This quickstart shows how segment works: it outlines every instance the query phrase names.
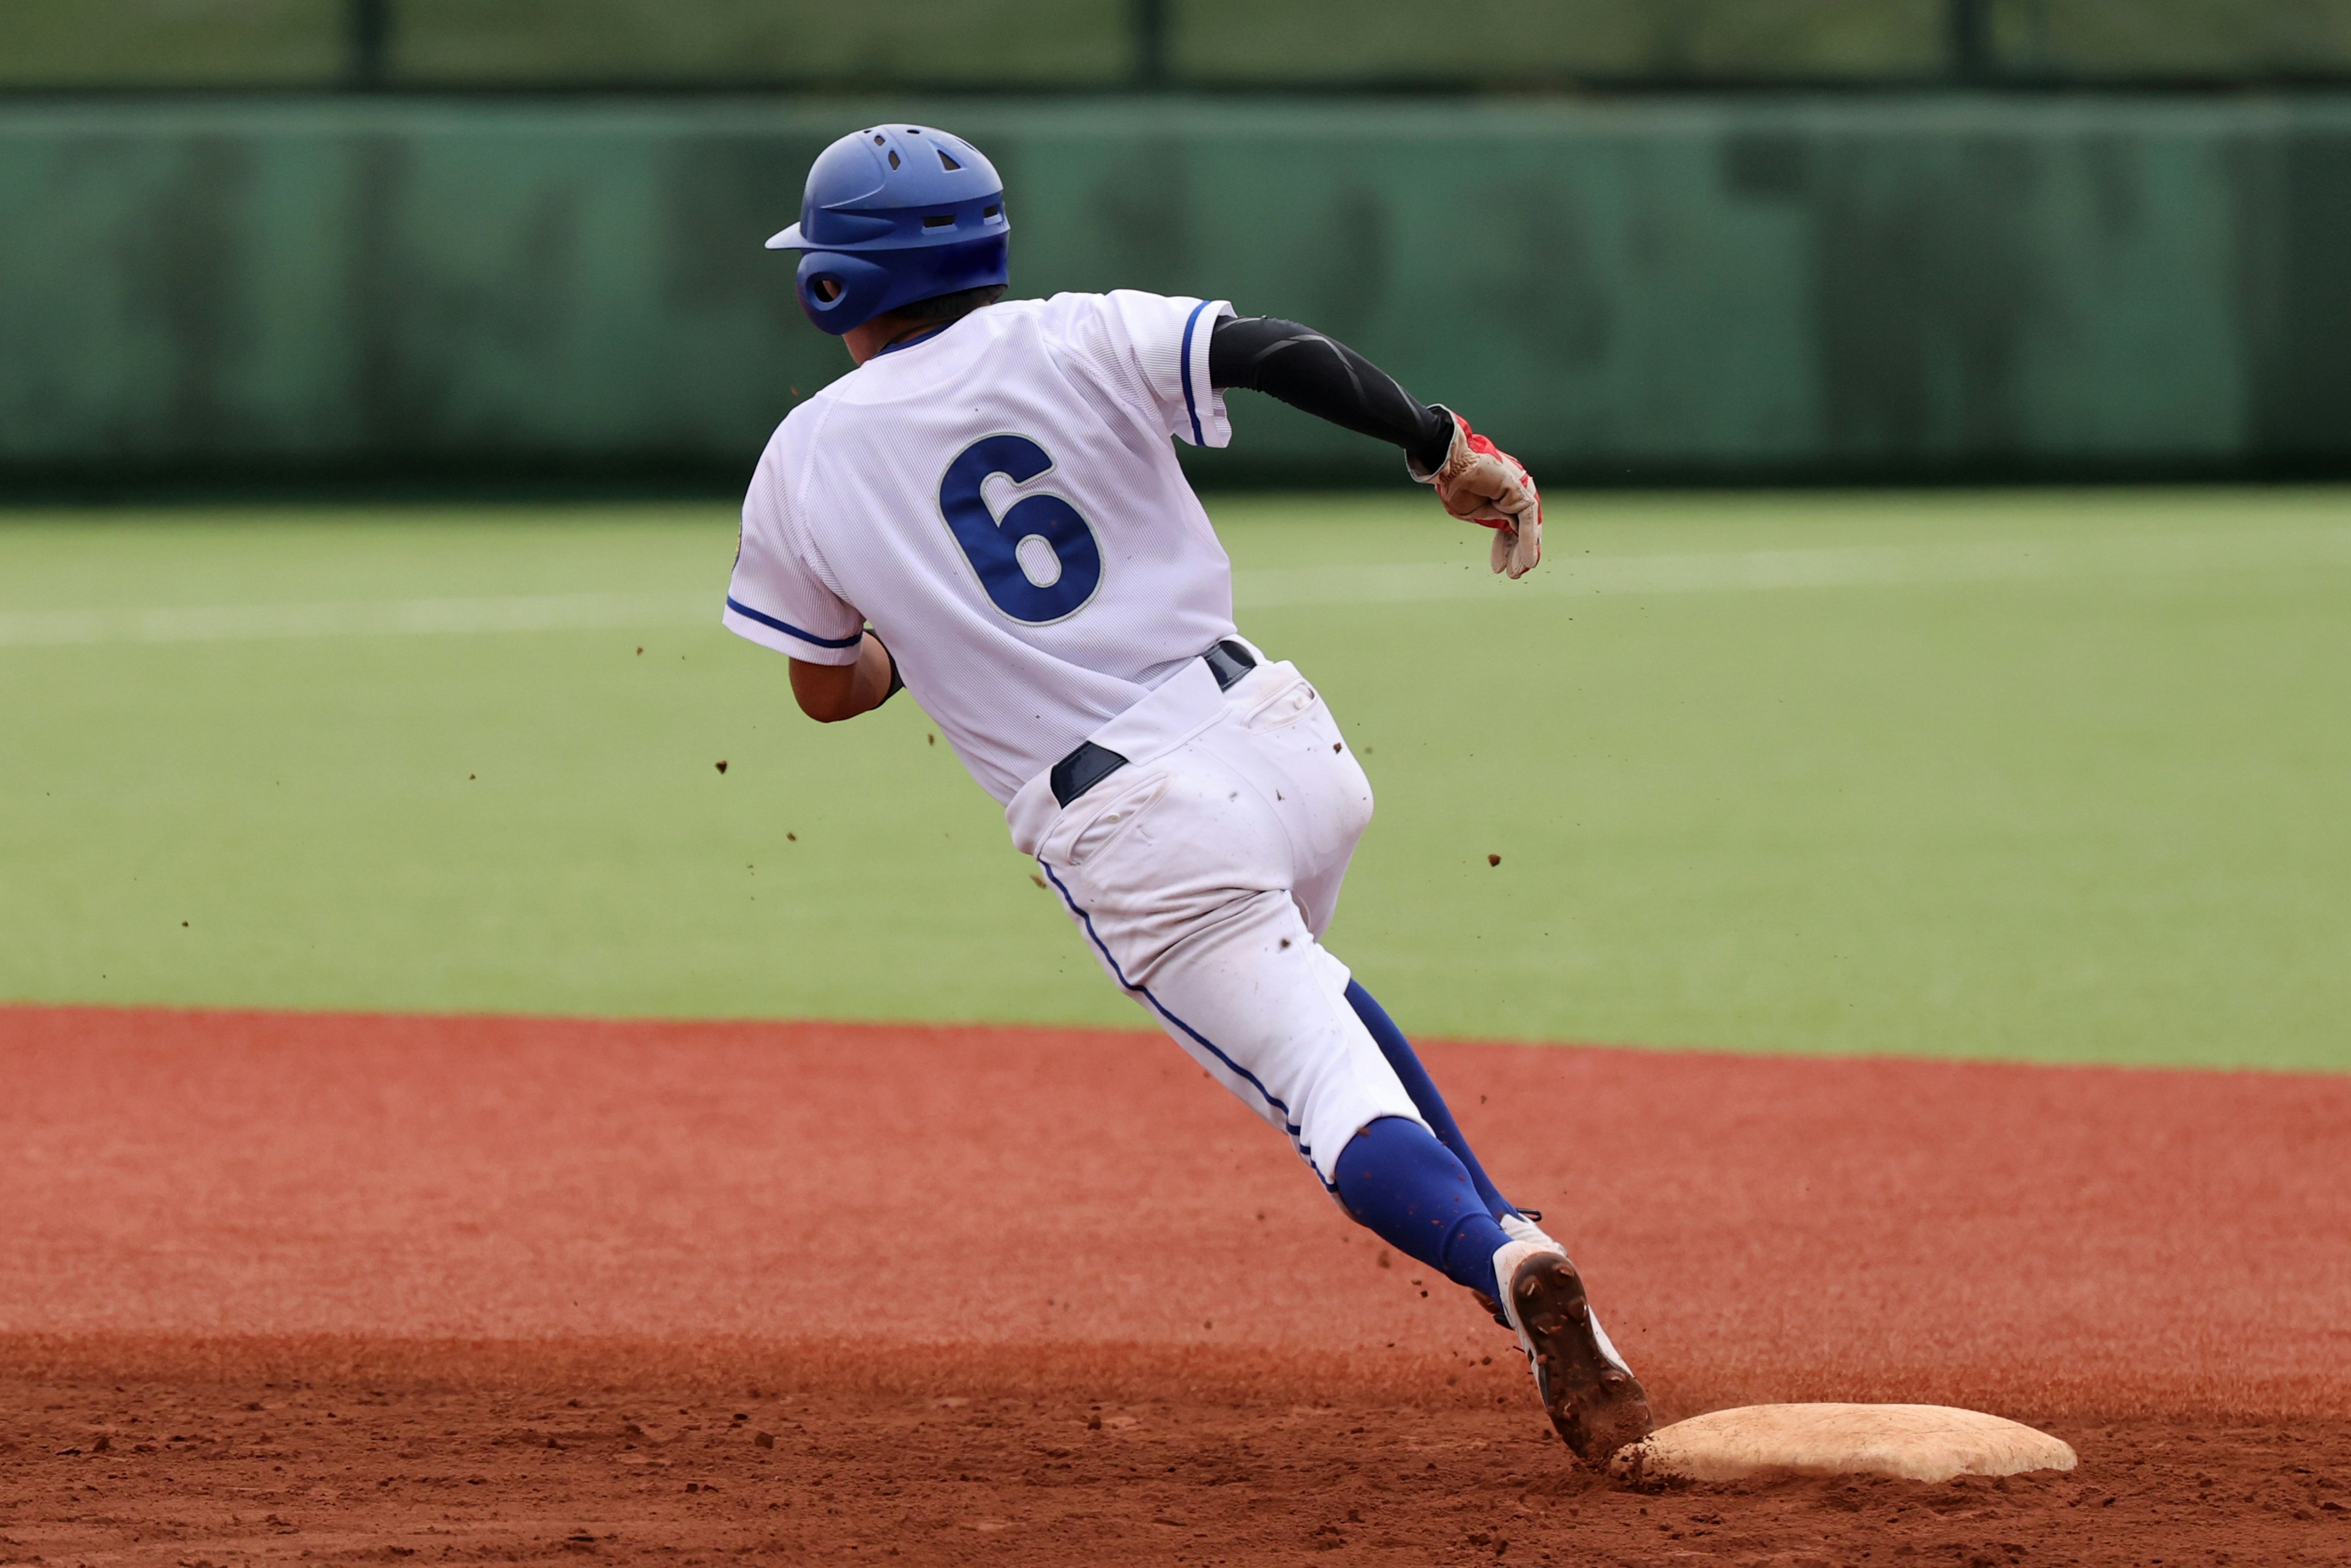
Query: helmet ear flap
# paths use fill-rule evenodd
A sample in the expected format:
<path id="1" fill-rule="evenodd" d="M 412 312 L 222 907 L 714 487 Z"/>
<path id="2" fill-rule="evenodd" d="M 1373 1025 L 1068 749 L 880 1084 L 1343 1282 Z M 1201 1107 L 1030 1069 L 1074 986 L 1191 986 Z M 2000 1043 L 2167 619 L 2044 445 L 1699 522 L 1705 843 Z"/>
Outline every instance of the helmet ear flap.
<path id="1" fill-rule="evenodd" d="M 873 262 L 855 255 L 831 251 L 809 251 L 802 254 L 796 274 L 796 292 L 810 320 L 820 329 L 835 336 L 843 335 L 879 312 L 892 280 L 890 273 Z"/>

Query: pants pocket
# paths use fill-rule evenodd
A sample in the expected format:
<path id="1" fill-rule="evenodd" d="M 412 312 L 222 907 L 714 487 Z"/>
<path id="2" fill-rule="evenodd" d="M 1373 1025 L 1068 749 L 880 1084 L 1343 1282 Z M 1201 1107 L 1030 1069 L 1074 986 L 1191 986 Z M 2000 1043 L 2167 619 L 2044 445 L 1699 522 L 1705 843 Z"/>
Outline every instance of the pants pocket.
<path id="1" fill-rule="evenodd" d="M 1171 776 L 1158 771 L 1131 780 L 1108 780 L 1113 787 L 1099 791 L 1105 799 L 1095 800 L 1092 792 L 1072 806 L 1078 820 L 1068 828 L 1058 830 L 1050 837 L 1044 850 L 1046 858 L 1073 868 L 1084 865 L 1128 831 L 1165 795 Z"/>

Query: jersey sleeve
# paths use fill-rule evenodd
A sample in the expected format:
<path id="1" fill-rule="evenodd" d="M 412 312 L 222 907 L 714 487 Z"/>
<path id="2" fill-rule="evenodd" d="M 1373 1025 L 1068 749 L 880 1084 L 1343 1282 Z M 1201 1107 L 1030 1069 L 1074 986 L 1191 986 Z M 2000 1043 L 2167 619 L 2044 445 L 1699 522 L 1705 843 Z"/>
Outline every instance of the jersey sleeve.
<path id="1" fill-rule="evenodd" d="M 861 655 L 863 616 L 826 584 L 789 527 L 772 469 L 763 463 L 746 500 L 737 551 L 721 622 L 729 630 L 758 644 L 810 664 L 844 665 L 855 663 Z"/>
<path id="2" fill-rule="evenodd" d="M 1109 389 L 1149 413 L 1158 430 L 1198 447 L 1228 445 L 1232 433 L 1222 393 L 1210 385 L 1207 350 L 1216 321 L 1235 313 L 1229 302 L 1121 290 L 1085 298 L 1078 334 L 1085 368 Z"/>

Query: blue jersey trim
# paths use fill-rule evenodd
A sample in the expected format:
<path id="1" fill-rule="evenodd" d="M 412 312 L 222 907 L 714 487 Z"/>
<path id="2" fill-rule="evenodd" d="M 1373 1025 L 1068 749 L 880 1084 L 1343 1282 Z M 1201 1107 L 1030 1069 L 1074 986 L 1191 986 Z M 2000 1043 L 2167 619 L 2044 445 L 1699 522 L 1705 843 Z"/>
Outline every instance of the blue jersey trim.
<path id="1" fill-rule="evenodd" d="M 856 646 L 862 641 L 862 629 L 843 639 L 824 639 L 742 603 L 729 595 L 725 601 L 726 608 L 759 623 L 816 646 L 836 649 Z"/>
<path id="2" fill-rule="evenodd" d="M 1192 370 L 1191 349 L 1196 323 L 1198 317 L 1207 307 L 1208 302 L 1201 301 L 1187 317 L 1181 340 L 1181 384 L 1195 445 L 1205 446 L 1205 439 L 1195 396 Z"/>
<path id="3" fill-rule="evenodd" d="M 1280 1116 L 1284 1127 L 1302 1158 L 1312 1167 L 1312 1150 L 1300 1139 L 1301 1126 L 1293 1121 L 1287 1103 L 1272 1094 L 1255 1075 L 1236 1062 L 1218 1047 L 1163 1005 L 1148 988 L 1128 978 L 1098 934 L 1089 914 L 1078 904 L 1051 866 L 1039 856 L 1038 864 L 1081 924 L 1121 986 L 1142 998 L 1160 1017 L 1211 1054 L 1239 1078 L 1250 1085 Z M 1335 1194 L 1336 1188 L 1326 1181 L 1323 1185 Z"/>
<path id="4" fill-rule="evenodd" d="M 876 357 L 913 347 L 934 339 L 956 323 L 953 319 L 929 329 L 889 344 L 877 352 Z"/>

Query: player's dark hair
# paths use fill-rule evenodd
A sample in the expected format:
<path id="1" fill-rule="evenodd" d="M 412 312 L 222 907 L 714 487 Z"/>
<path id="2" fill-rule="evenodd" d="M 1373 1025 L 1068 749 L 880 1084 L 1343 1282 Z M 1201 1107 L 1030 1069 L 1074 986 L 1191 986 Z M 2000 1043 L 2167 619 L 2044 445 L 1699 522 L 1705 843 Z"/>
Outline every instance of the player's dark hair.
<path id="1" fill-rule="evenodd" d="M 917 300 L 898 308 L 890 313 L 904 319 L 914 321 L 951 320 L 1000 300 L 1008 291 L 1008 286 L 999 284 L 983 286 Z"/>

